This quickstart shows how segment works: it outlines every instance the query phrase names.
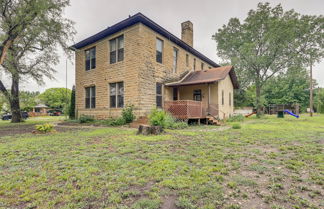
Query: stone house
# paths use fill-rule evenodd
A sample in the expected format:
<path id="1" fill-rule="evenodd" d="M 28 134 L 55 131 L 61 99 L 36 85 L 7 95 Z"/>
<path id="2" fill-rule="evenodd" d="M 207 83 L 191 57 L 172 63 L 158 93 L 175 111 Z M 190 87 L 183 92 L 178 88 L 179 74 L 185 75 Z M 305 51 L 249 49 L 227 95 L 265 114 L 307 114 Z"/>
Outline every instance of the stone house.
<path id="1" fill-rule="evenodd" d="M 162 108 L 171 113 L 176 117 L 182 119 L 194 118 L 199 119 L 209 116 L 222 119 L 233 114 L 233 90 L 238 87 L 236 76 L 232 66 L 220 66 L 193 48 L 193 24 L 189 21 L 181 24 L 182 30 L 181 39 L 172 34 L 142 14 L 138 13 L 72 46 L 71 49 L 75 51 L 76 95 L 76 113 L 78 117 L 82 115 L 91 115 L 99 119 L 120 116 L 124 105 L 134 105 L 136 117 L 147 116 L 154 107 Z"/>

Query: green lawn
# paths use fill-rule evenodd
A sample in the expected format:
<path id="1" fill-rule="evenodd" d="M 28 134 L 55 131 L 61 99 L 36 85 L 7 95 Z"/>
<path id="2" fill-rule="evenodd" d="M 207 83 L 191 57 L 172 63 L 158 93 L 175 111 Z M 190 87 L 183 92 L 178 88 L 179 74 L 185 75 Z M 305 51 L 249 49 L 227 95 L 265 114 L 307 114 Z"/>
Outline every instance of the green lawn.
<path id="1" fill-rule="evenodd" d="M 250 118 L 244 122 L 241 129 L 229 129 L 220 131 L 216 126 L 197 126 L 182 130 L 168 130 L 165 134 L 158 136 L 138 136 L 135 129 L 94 127 L 87 129 L 77 129 L 46 135 L 25 134 L 0 137 L 0 208 L 146 208 L 150 209 L 159 208 L 207 208 L 323 208 L 324 182 L 324 116 L 309 117 L 305 115 L 298 119 L 288 116 L 283 119 L 268 117 L 261 119 Z M 0 125 L 10 127 L 2 121 Z"/>

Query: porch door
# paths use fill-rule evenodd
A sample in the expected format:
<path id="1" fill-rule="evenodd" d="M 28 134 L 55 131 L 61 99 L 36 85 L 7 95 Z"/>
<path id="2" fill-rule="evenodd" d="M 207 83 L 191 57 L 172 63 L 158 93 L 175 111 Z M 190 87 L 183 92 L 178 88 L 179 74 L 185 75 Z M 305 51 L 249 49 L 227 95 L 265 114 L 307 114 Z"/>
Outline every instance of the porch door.
<path id="1" fill-rule="evenodd" d="M 175 87 L 173 89 L 173 99 L 174 101 L 178 100 L 178 89 L 179 88 Z"/>

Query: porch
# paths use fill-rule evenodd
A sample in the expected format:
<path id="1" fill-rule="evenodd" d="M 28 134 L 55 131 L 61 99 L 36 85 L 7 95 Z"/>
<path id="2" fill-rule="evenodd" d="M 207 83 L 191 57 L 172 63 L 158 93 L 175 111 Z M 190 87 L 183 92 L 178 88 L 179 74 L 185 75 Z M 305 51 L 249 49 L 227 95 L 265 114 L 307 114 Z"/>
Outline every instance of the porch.
<path id="1" fill-rule="evenodd" d="M 189 119 L 205 119 L 211 116 L 211 117 L 218 118 L 219 114 L 218 104 L 210 104 L 208 107 L 204 106 L 202 101 L 186 100 L 178 100 L 176 101 L 167 101 L 164 103 L 164 107 L 165 111 L 169 112 L 173 116 L 178 119 L 186 120 Z"/>

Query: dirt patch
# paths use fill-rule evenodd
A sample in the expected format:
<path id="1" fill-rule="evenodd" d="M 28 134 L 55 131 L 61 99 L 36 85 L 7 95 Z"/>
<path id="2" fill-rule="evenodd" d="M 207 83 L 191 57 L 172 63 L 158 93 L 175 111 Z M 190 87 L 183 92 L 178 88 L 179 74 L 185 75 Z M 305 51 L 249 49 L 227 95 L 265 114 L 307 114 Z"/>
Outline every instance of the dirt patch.
<path id="1" fill-rule="evenodd" d="M 16 135 L 27 134 L 32 134 L 32 133 L 35 129 L 35 124 L 19 124 L 15 125 L 8 126 L 2 127 L 0 127 L 0 138 L 3 137 Z M 80 127 L 76 126 L 74 127 L 57 125 L 53 128 L 58 132 L 65 132 L 73 130 L 84 130 L 84 127 Z"/>
<path id="2" fill-rule="evenodd" d="M 166 197 L 165 197 L 163 201 L 163 203 L 161 209 L 177 209 L 176 204 L 176 199 L 177 199 L 176 195 L 170 195 Z"/>

